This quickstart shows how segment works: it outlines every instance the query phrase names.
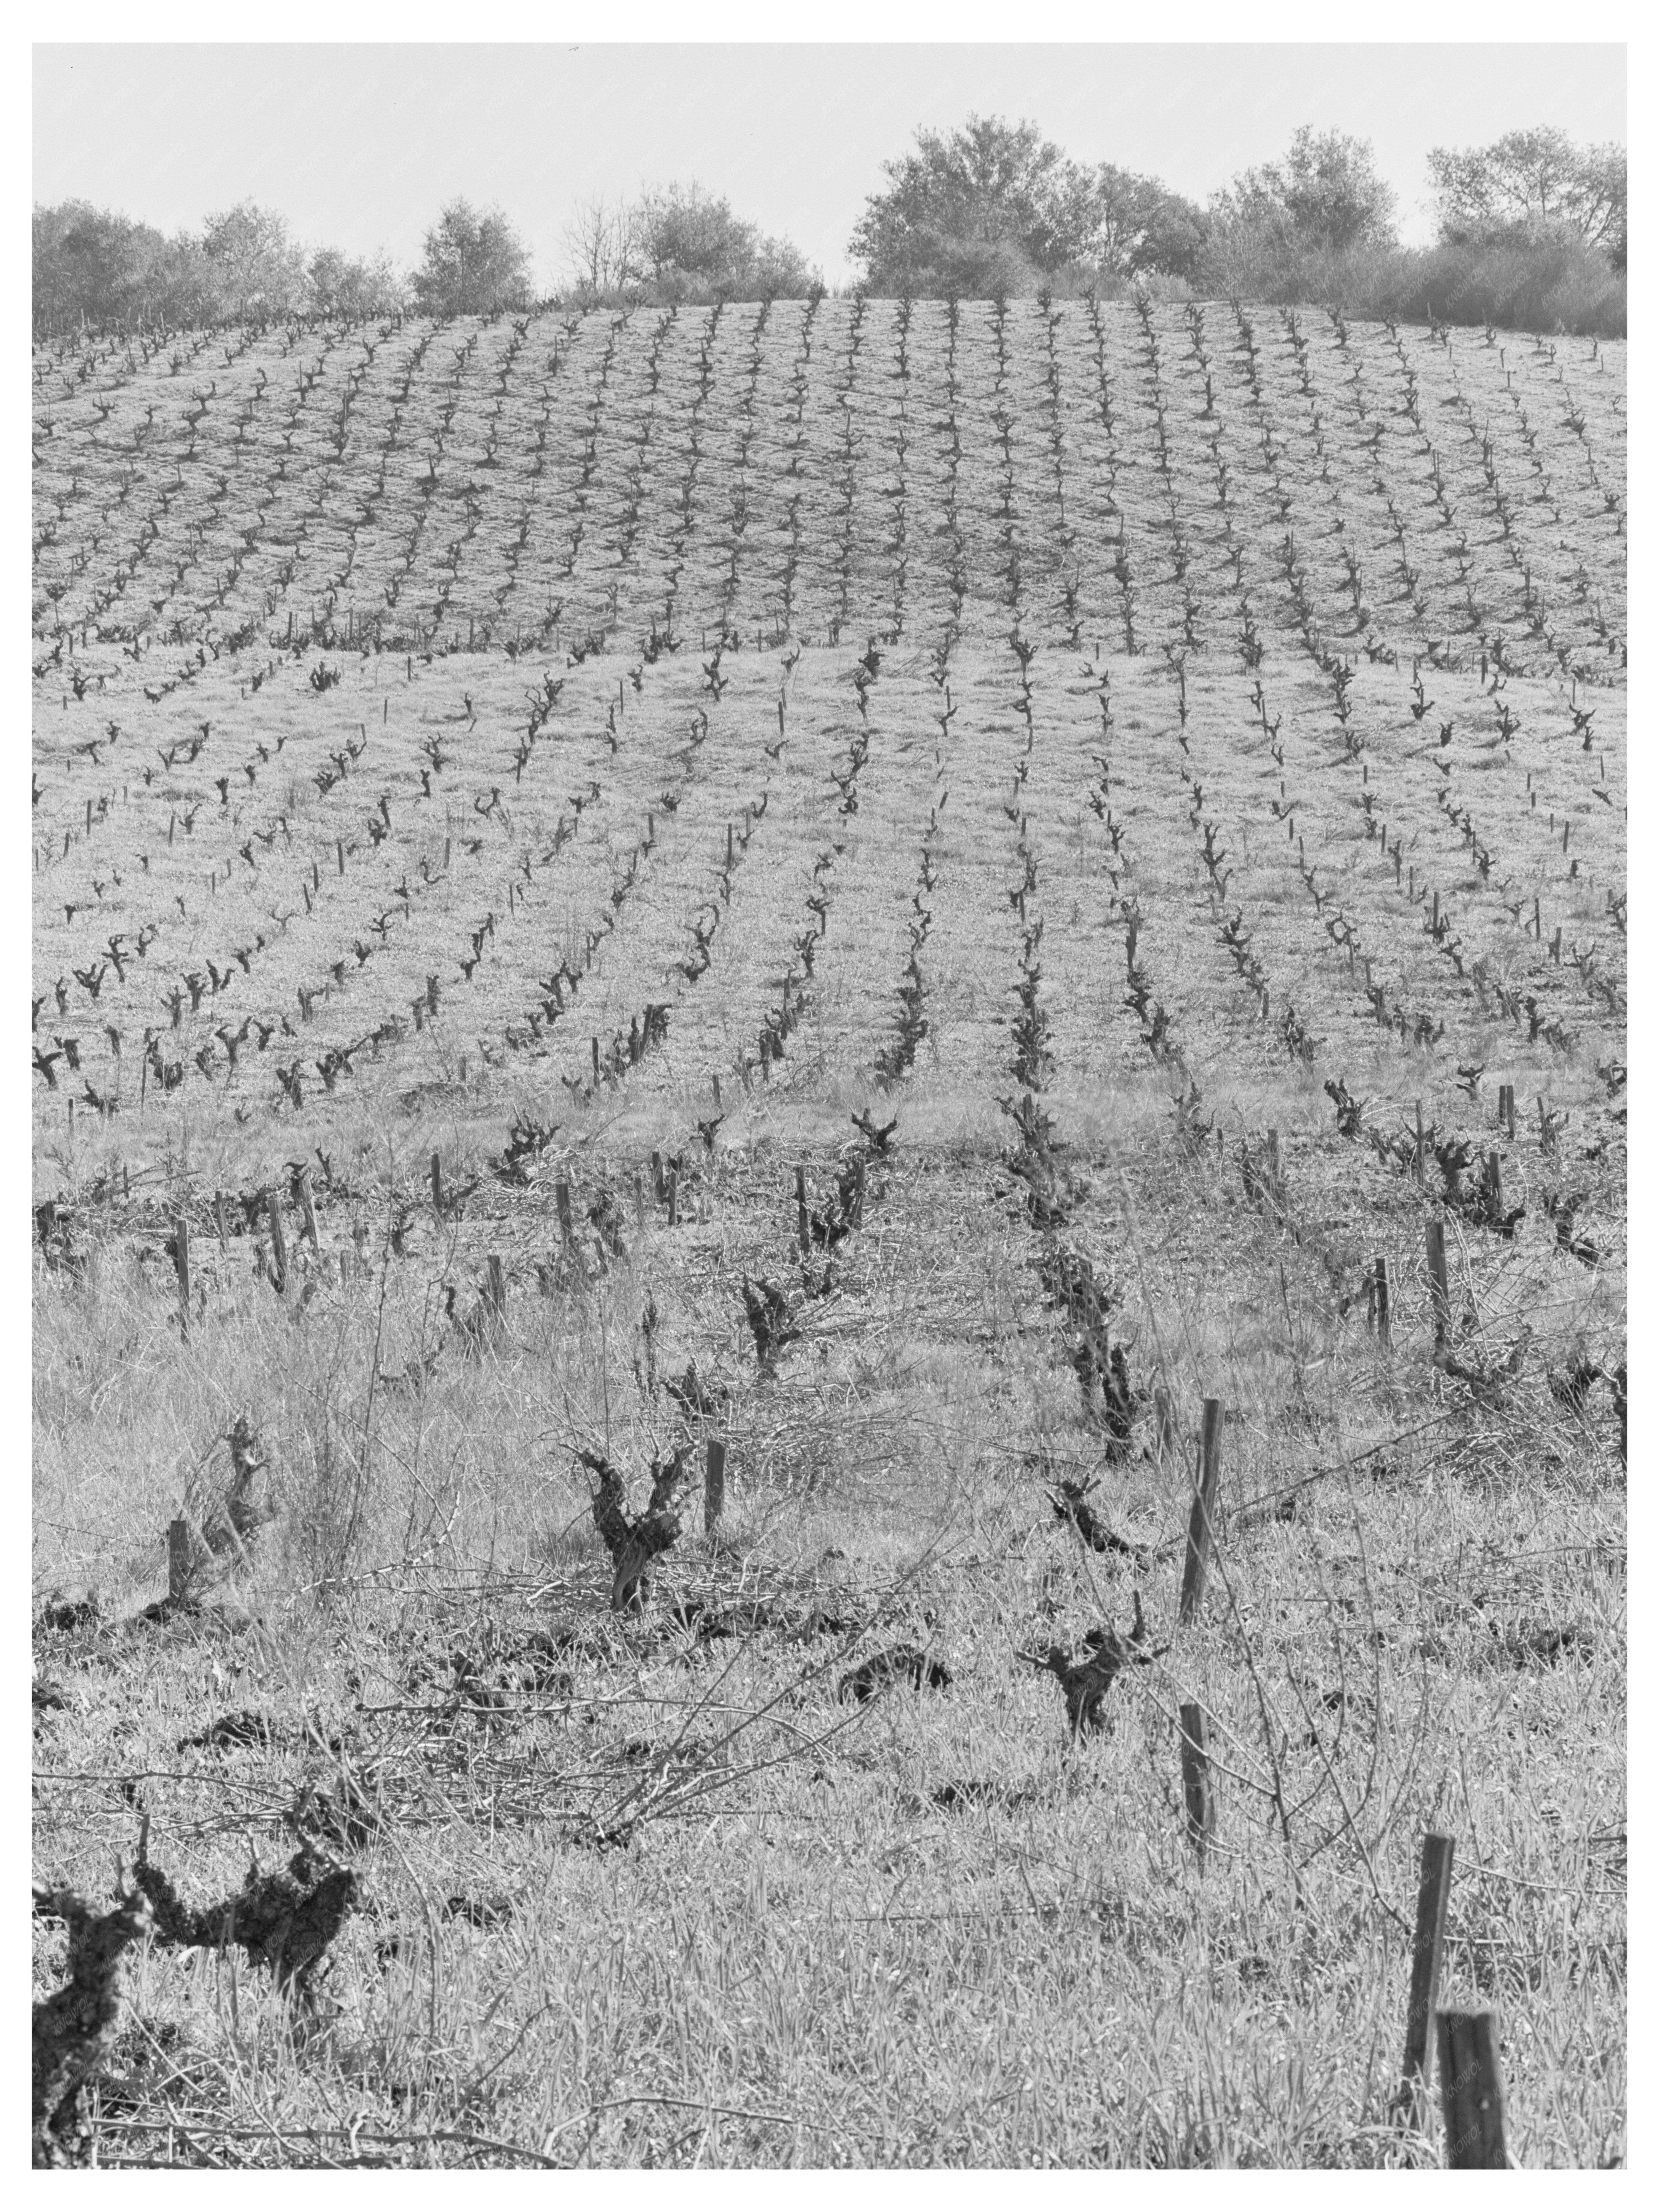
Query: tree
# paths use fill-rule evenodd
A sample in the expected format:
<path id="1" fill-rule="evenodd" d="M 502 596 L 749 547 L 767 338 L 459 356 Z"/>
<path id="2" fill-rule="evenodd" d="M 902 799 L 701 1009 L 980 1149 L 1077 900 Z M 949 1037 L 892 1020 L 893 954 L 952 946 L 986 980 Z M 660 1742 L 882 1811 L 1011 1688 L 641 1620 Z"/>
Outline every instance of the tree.
<path id="1" fill-rule="evenodd" d="M 1016 125 L 970 114 L 964 128 L 949 135 L 919 130 L 915 151 L 883 165 L 888 189 L 870 197 L 850 243 L 850 256 L 863 264 L 871 289 L 884 293 L 989 292 L 1033 289 L 1036 276 L 1085 257 L 1087 176 L 1028 120 Z"/>
<path id="2" fill-rule="evenodd" d="M 1205 215 L 1195 204 L 1169 190 L 1158 180 L 1103 163 L 1093 177 L 1091 203 L 1092 225 L 1086 257 L 1103 275 L 1122 277 L 1153 272 L 1191 278 L 1209 228 Z"/>
<path id="3" fill-rule="evenodd" d="M 1157 180 L 1105 163 L 1094 169 L 1073 161 L 1031 124 L 970 116 L 965 128 L 949 136 L 921 131 L 915 152 L 884 165 L 890 188 L 870 198 L 850 246 L 873 290 L 891 293 L 988 295 L 1035 291 L 1042 282 L 1071 270 L 1116 278 L 1146 272 L 1188 275 L 1206 229 L 1203 214 Z"/>
<path id="4" fill-rule="evenodd" d="M 365 259 L 355 259 L 333 248 L 322 248 L 313 254 L 307 273 L 312 304 L 322 313 L 358 321 L 398 312 L 403 304 L 404 288 L 384 251 Z"/>
<path id="5" fill-rule="evenodd" d="M 579 204 L 563 237 L 579 298 L 645 293 L 659 300 L 802 296 L 811 289 L 817 276 L 790 240 L 763 236 L 757 226 L 737 217 L 726 199 L 695 184 L 651 188 L 632 204 L 592 198 Z"/>
<path id="6" fill-rule="evenodd" d="M 1297 129 L 1284 161 L 1245 171 L 1211 202 L 1211 218 L 1223 232 L 1254 234 L 1264 243 L 1285 248 L 1341 250 L 1358 246 L 1394 244 L 1395 191 L 1377 173 L 1370 144 L 1336 131 L 1317 133 L 1306 125 Z"/>
<path id="7" fill-rule="evenodd" d="M 253 309 L 271 316 L 289 313 L 306 305 L 307 277 L 305 254 L 290 239 L 286 221 L 279 213 L 245 202 L 224 212 L 210 216 L 204 222 L 202 249 L 222 292 L 222 312 L 245 319 Z"/>
<path id="8" fill-rule="evenodd" d="M 786 239 L 763 237 L 757 226 L 735 216 L 726 198 L 711 195 L 694 182 L 688 189 L 674 184 L 647 192 L 632 212 L 641 264 L 659 293 L 672 296 L 696 289 L 720 296 L 802 296 L 811 287 L 816 275 L 797 248 Z"/>
<path id="9" fill-rule="evenodd" d="M 592 299 L 627 289 L 636 283 L 641 274 L 638 210 L 619 199 L 613 207 L 601 194 L 580 201 L 562 236 L 575 290 L 580 298 Z"/>
<path id="10" fill-rule="evenodd" d="M 1509 132 L 1486 148 L 1462 150 L 1435 147 L 1429 155 L 1430 173 L 1437 203 L 1440 240 L 1446 244 L 1512 242 L 1540 234 L 1572 234 L 1605 251 L 1616 269 L 1626 267 L 1627 244 L 1627 155 L 1625 149 L 1612 143 L 1579 148 L 1558 127 L 1540 127 Z"/>
<path id="11" fill-rule="evenodd" d="M 54 206 L 35 206 L 32 223 L 32 306 L 34 327 L 40 332 L 69 329 L 82 322 L 101 328 L 141 315 L 168 254 L 167 242 L 161 232 L 82 201 L 70 200 Z"/>
<path id="12" fill-rule="evenodd" d="M 528 250 L 499 209 L 477 211 L 464 198 L 457 198 L 442 208 L 437 223 L 425 234 L 423 262 L 411 279 L 411 290 L 420 312 L 438 318 L 486 313 L 528 304 L 532 296 Z"/>

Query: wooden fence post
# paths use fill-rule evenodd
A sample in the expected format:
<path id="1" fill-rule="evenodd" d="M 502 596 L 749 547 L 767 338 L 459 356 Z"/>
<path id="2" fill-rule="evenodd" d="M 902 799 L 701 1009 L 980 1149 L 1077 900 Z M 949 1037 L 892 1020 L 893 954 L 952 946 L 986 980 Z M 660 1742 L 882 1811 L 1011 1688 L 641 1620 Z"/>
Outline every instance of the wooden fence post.
<path id="1" fill-rule="evenodd" d="M 671 1229 L 678 1226 L 678 1169 L 671 1162 L 667 1172 L 667 1201 L 668 1225 Z"/>
<path id="2" fill-rule="evenodd" d="M 810 1243 L 805 1170 L 804 1165 L 798 1165 L 795 1171 L 798 1238 L 799 1252 L 804 1255 L 808 1253 Z"/>
<path id="3" fill-rule="evenodd" d="M 264 1203 L 271 1235 L 276 1274 L 276 1287 L 280 1296 L 285 1291 L 288 1281 L 288 1255 L 285 1233 L 277 1194 L 274 1187 L 267 1188 L 264 1194 Z"/>
<path id="4" fill-rule="evenodd" d="M 1455 1844 L 1453 1838 L 1431 1830 L 1424 1836 L 1413 1941 L 1402 2076 L 1395 2101 L 1396 2112 L 1410 2112 L 1427 2091 L 1430 2025 L 1434 2017 Z"/>
<path id="5" fill-rule="evenodd" d="M 570 1189 L 568 1180 L 561 1177 L 555 1184 L 555 1194 L 562 1243 L 568 1249 L 573 1240 L 573 1225 Z"/>
<path id="6" fill-rule="evenodd" d="M 643 1177 L 641 1171 L 636 1168 L 634 1172 L 633 1183 L 636 1227 L 636 1233 L 643 1235 L 646 1216 Z"/>
<path id="7" fill-rule="evenodd" d="M 1216 1812 L 1207 1753 L 1207 1721 L 1202 1705 L 1193 1701 L 1180 1705 L 1182 1777 L 1188 1837 L 1196 1850 L 1200 1871 L 1215 1832 Z"/>
<path id="8" fill-rule="evenodd" d="M 503 1260 L 500 1254 L 488 1255 L 485 1291 L 486 1302 L 493 1317 L 497 1322 L 504 1324 L 507 1317 L 507 1293 Z"/>
<path id="9" fill-rule="evenodd" d="M 726 1446 L 723 1440 L 712 1437 L 708 1441 L 705 1478 L 705 1533 L 712 1532 L 721 1516 L 724 1504 Z"/>
<path id="10" fill-rule="evenodd" d="M 216 1228 L 222 1255 L 228 1255 L 228 1234 L 223 1195 L 222 1192 L 216 1191 L 214 1200 L 214 1210 Z"/>
<path id="11" fill-rule="evenodd" d="M 1436 1349 L 1443 1345 L 1449 1325 L 1450 1307 L 1446 1262 L 1443 1222 L 1437 1218 L 1427 1224 L 1426 1240 Z"/>
<path id="12" fill-rule="evenodd" d="M 1425 1182 L 1425 1131 L 1421 1103 L 1420 1099 L 1416 1102 L 1416 1128 L 1414 1171 L 1417 1182 L 1420 1188 Z"/>
<path id="13" fill-rule="evenodd" d="M 1196 1617 L 1202 1599 L 1212 1541 L 1213 1510 L 1218 1485 L 1222 1405 L 1217 1397 L 1204 1400 L 1198 1483 L 1192 1508 L 1179 1612 L 1179 1625 L 1188 1626 Z"/>
<path id="14" fill-rule="evenodd" d="M 191 1261 L 188 1224 L 184 1216 L 180 1214 L 174 1217 L 174 1261 L 179 1302 L 181 1335 L 188 1338 L 191 1290 Z"/>
<path id="15" fill-rule="evenodd" d="M 167 1530 L 168 1575 L 168 1600 L 174 1603 L 181 1602 L 187 1597 L 191 1571 L 191 1550 L 188 1522 L 182 1517 L 173 1520 Z"/>
<path id="16" fill-rule="evenodd" d="M 1473 2014 L 1442 2011 L 1436 2015 L 1442 2109 L 1446 2136 L 1446 2165 L 1452 2170 L 1504 2169 L 1510 2165 L 1504 2139 L 1504 2100 L 1497 2047 L 1496 2014 L 1489 2011 Z"/>
<path id="17" fill-rule="evenodd" d="M 441 1212 L 442 1209 L 442 1180 L 441 1158 L 438 1151 L 434 1150 L 430 1156 L 429 1170 L 432 1202 L 434 1212 Z"/>
<path id="18" fill-rule="evenodd" d="M 853 1225 L 860 1229 L 863 1224 L 866 1189 L 866 1159 L 861 1152 L 856 1159 L 854 1200 L 852 1213 Z"/>
<path id="19" fill-rule="evenodd" d="M 1391 1296 L 1387 1260 L 1385 1255 L 1377 1255 L 1373 1263 L 1373 1304 L 1379 1344 L 1384 1348 L 1391 1346 Z"/>
<path id="20" fill-rule="evenodd" d="M 309 1170 L 307 1166 L 300 1169 L 295 1178 L 305 1234 L 315 1254 L 319 1251 L 319 1243 L 310 1182 Z"/>

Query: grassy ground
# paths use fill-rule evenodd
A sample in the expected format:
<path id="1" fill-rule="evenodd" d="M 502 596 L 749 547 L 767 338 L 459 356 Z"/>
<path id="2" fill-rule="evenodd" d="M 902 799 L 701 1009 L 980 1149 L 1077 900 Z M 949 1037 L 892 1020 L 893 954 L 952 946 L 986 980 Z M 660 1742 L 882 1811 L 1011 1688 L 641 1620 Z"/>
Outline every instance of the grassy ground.
<path id="1" fill-rule="evenodd" d="M 1088 1168 L 1133 1186 L 1146 1291 L 1125 1330 L 1166 1349 L 1184 1437 L 1161 1455 L 1148 1414 L 1094 1501 L 1132 1553 L 1092 1553 L 1053 1512 L 1048 1485 L 1103 1462 L 1052 1363 L 1024 1221 L 1002 1200 L 994 1133 L 969 1127 L 872 1178 L 867 1222 L 772 1384 L 744 1378 L 739 1313 L 717 1364 L 738 1382 L 726 1517 L 706 1539 L 694 1498 L 642 1613 L 617 1619 L 574 1449 L 598 1447 L 635 1470 L 669 1438 L 668 1406 L 634 1375 L 648 1296 L 664 1372 L 711 1280 L 787 1243 L 790 1190 L 762 1107 L 709 1179 L 708 1225 L 649 1225 L 621 1262 L 509 1307 L 507 1326 L 470 1352 L 447 1343 L 424 1387 L 392 1387 L 434 1326 L 380 1274 L 283 1304 L 251 1279 L 216 1291 L 186 1343 L 118 1247 L 94 1254 L 78 1285 L 42 1279 L 37 1322 L 38 1583 L 99 1592 L 100 1624 L 37 1637 L 37 1659 L 68 1702 L 39 1719 L 37 1816 L 52 1878 L 95 1888 L 148 1814 L 153 1856 L 196 1898 L 230 1893 L 253 1850 L 269 1863 L 304 1784 L 362 1792 L 364 1906 L 341 1934 L 314 2022 L 286 2018 L 267 1980 L 209 1954 L 145 1956 L 106 2111 L 105 2156 L 319 2160 L 368 2160 L 866 2163 L 1432 2164 L 1435 2132 L 1395 2125 L 1417 1846 L 1429 1825 L 1458 1835 L 1444 1989 L 1499 2011 L 1515 2154 L 1525 2163 L 1597 2164 L 1623 2155 L 1624 1482 L 1601 1394 L 1573 1419 L 1541 1382 L 1587 1315 L 1559 1316 L 1534 1367 L 1492 1405 L 1429 1370 L 1425 1316 L 1407 1307 L 1392 1349 L 1291 1295 L 1265 1237 L 1253 1273 L 1160 1280 L 1164 1218 L 1214 1196 L 1208 1168 L 1152 1141 L 1103 1147 Z M 181 1468 L 210 1456 L 199 1498 L 228 1470 L 210 1439 L 247 1412 L 281 1511 L 195 1613 L 148 1624 Z M 1128 1620 L 1133 1587 L 1164 1658 L 1114 1686 L 1105 1732 L 1070 1743 L 1056 1682 L 1016 1655 Z M 1197 1402 L 1178 1386 L 1195 1366 L 1224 1378 L 1224 1503 L 1217 1570 L 1198 1626 L 1175 1629 Z M 1195 1697 L 1212 1717 L 1220 1826 L 1201 1869 L 1184 1834 L 1175 1709 Z M 836 1698 L 855 1663 L 901 1641 L 944 1662 L 949 1686 Z M 178 1749 L 219 1714 L 252 1708 L 283 1731 L 276 1746 Z M 734 1632 L 698 1630 L 699 1601 Z"/>

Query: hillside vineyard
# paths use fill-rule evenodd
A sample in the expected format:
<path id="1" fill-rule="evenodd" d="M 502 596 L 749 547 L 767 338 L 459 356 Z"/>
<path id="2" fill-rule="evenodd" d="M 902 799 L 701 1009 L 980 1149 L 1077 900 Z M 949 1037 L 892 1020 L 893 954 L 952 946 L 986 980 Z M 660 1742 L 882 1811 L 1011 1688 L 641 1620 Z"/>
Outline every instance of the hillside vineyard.
<path id="1" fill-rule="evenodd" d="M 817 1068 L 869 1076 L 896 1048 L 918 985 L 932 1055 L 981 1092 L 1004 1087 L 1023 939 L 1036 923 L 1057 1082 L 1145 1075 L 1144 1021 L 1125 1001 L 1131 915 L 1141 908 L 1138 960 L 1191 1079 L 1304 1059 L 1323 1079 L 1376 1057 L 1390 1100 L 1416 1099 L 1493 1031 L 1513 1048 L 1520 1090 L 1557 1061 L 1551 1029 L 1610 1044 L 1623 1012 L 1624 387 L 1622 348 L 1346 325 L 1312 312 L 830 302 L 111 342 L 35 365 L 35 1127 L 46 1145 L 68 1114 L 119 1115 L 125 1151 L 228 1115 L 292 1153 L 372 1061 L 378 1089 L 430 1085 L 459 1054 L 503 1105 L 528 1085 L 557 1104 L 658 1006 L 667 1017 L 625 1076 L 635 1095 L 757 1062 L 793 1006 L 822 1033 Z M 927 942 L 910 942 L 929 868 Z"/>
<path id="2" fill-rule="evenodd" d="M 35 1853 L 51 1895 L 106 1906 L 112 1865 L 147 1850 L 111 1941 L 137 1946 L 96 2123 L 100 2163 L 1428 2165 L 1443 2154 L 1438 2117 L 1400 2076 L 1425 1837 L 1447 1887 L 1440 1988 L 1498 2051 L 1517 2163 L 1617 2164 L 1625 2147 L 1626 374 L 1625 346 L 1205 304 L 829 300 L 87 339 L 33 356 L 33 1014 L 35 1654 Z M 262 1933 L 305 1911 L 311 1948 L 288 1981 Z M 61 1985 L 66 1948 L 37 1920 L 36 1991 Z"/>

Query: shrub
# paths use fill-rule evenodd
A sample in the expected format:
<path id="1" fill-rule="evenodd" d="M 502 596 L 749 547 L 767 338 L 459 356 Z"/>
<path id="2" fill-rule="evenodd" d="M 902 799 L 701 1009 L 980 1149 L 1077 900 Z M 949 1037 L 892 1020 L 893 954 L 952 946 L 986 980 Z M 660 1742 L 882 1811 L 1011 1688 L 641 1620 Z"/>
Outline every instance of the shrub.
<path id="1" fill-rule="evenodd" d="M 1494 325 L 1611 337 L 1626 334 L 1626 283 L 1602 254 L 1577 239 L 1558 235 L 1413 248 L 1362 244 L 1341 249 L 1295 246 L 1274 234 L 1240 225 L 1213 237 L 1200 266 L 1200 286 L 1212 294 L 1278 305 L 1323 304 L 1365 318 Z"/>
<path id="2" fill-rule="evenodd" d="M 445 206 L 424 240 L 424 259 L 411 280 L 411 291 L 419 311 L 440 319 L 462 314 L 483 314 L 528 304 L 532 297 L 528 250 L 500 210 L 477 210 L 459 197 Z"/>

